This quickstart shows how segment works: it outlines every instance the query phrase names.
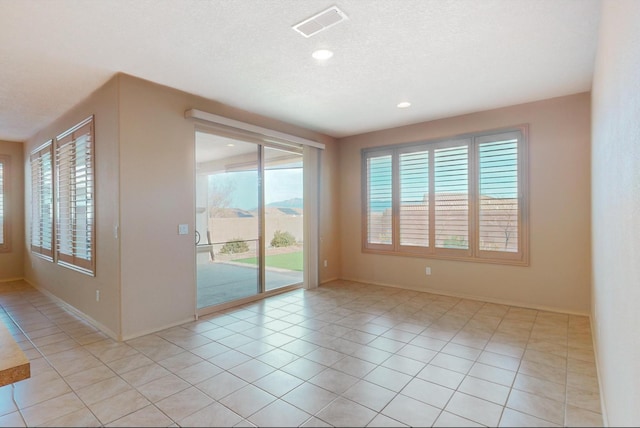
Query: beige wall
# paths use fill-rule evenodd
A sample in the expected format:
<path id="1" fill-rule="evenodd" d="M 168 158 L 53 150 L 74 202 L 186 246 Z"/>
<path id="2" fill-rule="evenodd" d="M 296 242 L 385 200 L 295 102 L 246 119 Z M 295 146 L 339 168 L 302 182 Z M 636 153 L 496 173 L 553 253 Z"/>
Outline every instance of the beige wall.
<path id="1" fill-rule="evenodd" d="M 9 237 L 11 244 L 9 252 L 0 252 L 0 281 L 14 280 L 23 278 L 24 274 L 24 175 L 23 144 L 20 142 L 12 142 L 0 141 L 0 155 L 7 155 L 10 157 L 11 169 L 10 176 L 5 176 L 5 181 L 8 177 L 10 183 L 7 189 L 9 192 L 10 235 Z"/>
<path id="2" fill-rule="evenodd" d="M 599 42 L 593 88 L 592 198 L 593 234 L 593 290 L 592 319 L 605 422 L 612 426 L 637 426 L 640 421 L 640 250 L 640 25 L 640 3 L 636 0 L 606 1 L 603 5 Z"/>
<path id="3" fill-rule="evenodd" d="M 319 279 L 321 284 L 339 278 L 341 274 L 342 260 L 341 247 L 342 235 L 340 231 L 341 204 L 339 195 L 342 181 L 341 176 L 339 143 L 334 140 L 325 139 L 326 148 L 321 159 L 320 208 L 320 230 L 319 234 L 320 242 L 319 256 L 320 261 L 319 270 Z M 328 264 L 325 268 L 324 261 Z"/>
<path id="4" fill-rule="evenodd" d="M 327 145 L 325 166 L 330 174 L 334 171 L 335 147 L 331 138 L 294 126 L 232 108 L 218 103 L 125 75 L 120 75 L 120 117 L 121 129 L 120 156 L 122 252 L 121 257 L 122 287 L 122 333 L 124 338 L 132 337 L 192 319 L 195 312 L 195 262 L 194 239 L 195 157 L 194 150 L 195 122 L 184 118 L 184 111 L 194 108 L 261 126 L 315 140 Z M 337 223 L 321 218 L 321 231 L 327 238 L 324 254 L 337 254 Z M 322 213 L 334 211 L 334 194 L 327 193 L 321 198 Z M 180 223 L 189 224 L 189 235 L 178 235 L 177 230 Z M 322 273 L 321 278 L 335 274 L 338 264 L 337 260 L 331 273 Z M 334 187 L 334 178 L 323 177 L 323 182 Z"/>
<path id="5" fill-rule="evenodd" d="M 333 139 L 301 128 L 249 113 L 126 75 L 117 75 L 79 105 L 26 142 L 25 149 L 27 153 L 90 115 L 95 114 L 96 152 L 96 218 L 97 224 L 96 277 L 91 277 L 59 266 L 27 252 L 27 260 L 19 262 L 28 281 L 73 306 L 114 337 L 126 339 L 155 331 L 193 319 L 196 309 L 194 231 L 194 187 L 195 173 L 194 140 L 195 122 L 184 118 L 185 110 L 195 108 L 318 141 L 326 145 L 322 184 L 334 191 L 321 196 L 321 215 L 336 214 L 337 179 L 332 174 L 336 170 L 337 148 Z M 320 219 L 320 227 L 324 246 L 320 256 L 330 260 L 329 267 L 320 273 L 321 280 L 339 275 L 338 223 L 332 219 Z M 178 224 L 189 224 L 190 234 L 177 235 Z M 30 200 L 30 176 L 24 185 L 26 200 Z M 27 209 L 26 222 L 30 221 L 30 207 L 22 203 Z M 96 290 L 100 290 L 100 301 L 96 302 Z M 28 160 L 20 159 L 21 165 L 28 165 Z M 30 239 L 21 232 L 23 242 Z M 22 277 L 21 268 L 16 275 Z"/>
<path id="6" fill-rule="evenodd" d="M 569 96 L 375 132 L 339 140 L 340 150 L 342 278 L 385 284 L 413 289 L 480 298 L 526 306 L 581 313 L 588 313 L 590 303 L 590 171 L 589 163 L 590 125 L 590 94 L 584 93 Z M 525 267 L 419 258 L 365 254 L 361 250 L 361 148 L 417 141 L 529 123 L 530 241 L 530 266 Z M 425 276 L 425 266 L 431 267 L 433 275 Z"/>
<path id="7" fill-rule="evenodd" d="M 121 254 L 122 308 L 122 334 L 125 339 L 150 332 L 193 319 L 195 311 L 195 275 L 193 221 L 194 201 L 194 137 L 189 125 L 183 118 L 187 95 L 120 74 L 120 112 L 121 134 L 120 146 Z M 189 224 L 190 234 L 178 236 L 178 224 Z"/>
<path id="8" fill-rule="evenodd" d="M 96 276 L 92 277 L 57 265 L 33 254 L 27 249 L 25 264 L 25 278 L 31 283 L 60 298 L 86 315 L 112 336 L 117 336 L 120 329 L 119 310 L 120 306 L 119 277 L 119 243 L 115 235 L 115 228 L 118 223 L 118 142 L 119 137 L 118 116 L 118 84 L 116 79 L 112 79 L 92 94 L 83 102 L 25 142 L 25 170 L 29 171 L 29 154 L 32 150 L 93 114 L 95 115 L 96 202 Z M 25 175 L 25 201 L 31 201 L 31 185 L 30 174 Z M 26 203 L 26 225 L 30 224 L 31 212 L 30 203 Z M 100 301 L 96 302 L 96 290 L 100 290 Z M 27 227 L 26 242 L 30 242 L 30 234 Z"/>

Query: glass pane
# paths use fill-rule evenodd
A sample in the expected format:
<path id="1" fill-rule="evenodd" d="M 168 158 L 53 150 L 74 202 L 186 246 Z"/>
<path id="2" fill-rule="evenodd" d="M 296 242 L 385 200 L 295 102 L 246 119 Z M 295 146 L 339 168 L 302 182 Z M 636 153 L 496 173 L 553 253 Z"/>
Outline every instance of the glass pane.
<path id="1" fill-rule="evenodd" d="M 42 185 L 40 191 L 41 200 L 40 201 L 40 207 L 42 238 L 42 249 L 52 250 L 51 246 L 53 237 L 53 182 L 52 159 L 51 153 L 49 152 L 43 154 L 41 159 L 42 165 Z"/>
<path id="2" fill-rule="evenodd" d="M 72 216 L 73 196 L 72 192 L 74 187 L 75 177 L 74 171 L 72 167 L 72 162 L 75 155 L 74 145 L 71 142 L 57 148 L 56 167 L 57 165 L 57 217 L 56 240 L 56 248 L 59 255 L 73 255 L 72 241 L 73 239 L 73 220 Z"/>
<path id="3" fill-rule="evenodd" d="M 400 177 L 400 245 L 429 247 L 429 154 L 427 150 L 408 153 L 401 153 L 399 161 Z"/>
<path id="4" fill-rule="evenodd" d="M 480 250 L 512 252 L 518 252 L 518 154 L 517 139 L 502 140 L 479 144 L 479 185 L 480 191 L 479 224 Z"/>
<path id="5" fill-rule="evenodd" d="M 4 244 L 4 228 L 5 230 L 4 223 L 5 223 L 4 218 L 4 164 L 0 161 L 0 244 Z"/>
<path id="6" fill-rule="evenodd" d="M 367 158 L 367 225 L 368 229 L 367 238 L 367 242 L 373 244 L 392 244 L 392 157 L 391 154 Z"/>
<path id="7" fill-rule="evenodd" d="M 53 206 L 52 156 L 51 156 L 50 148 L 46 151 L 42 151 L 31 157 L 32 200 L 31 233 L 31 244 L 36 252 L 50 256 L 52 248 Z"/>
<path id="8" fill-rule="evenodd" d="M 196 132 L 196 231 L 195 235 L 197 266 L 197 307 L 202 308 L 227 302 L 259 293 L 259 267 L 257 261 L 259 253 L 259 216 L 258 145 L 206 133 Z"/>
<path id="9" fill-rule="evenodd" d="M 468 202 L 468 145 L 436 149 L 434 154 L 435 194 L 435 245 L 439 248 L 468 249 L 469 245 L 468 240 L 469 231 L 468 226 L 469 207 Z"/>
<path id="10" fill-rule="evenodd" d="M 290 285 L 302 283 L 303 279 L 303 167 L 302 154 L 264 147 L 264 198 L 265 206 L 264 210 L 265 234 L 265 287 L 267 291 Z"/>

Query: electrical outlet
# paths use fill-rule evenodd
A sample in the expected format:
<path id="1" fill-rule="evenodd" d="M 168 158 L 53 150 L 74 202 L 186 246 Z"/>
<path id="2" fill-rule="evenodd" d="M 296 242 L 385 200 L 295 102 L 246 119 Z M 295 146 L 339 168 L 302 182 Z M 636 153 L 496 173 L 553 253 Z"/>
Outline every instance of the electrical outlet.
<path id="1" fill-rule="evenodd" d="M 96 302 L 99 302 L 100 300 L 100 290 L 96 290 Z"/>
<path id="2" fill-rule="evenodd" d="M 324 261 L 324 267 L 327 268 L 328 267 L 328 263 L 326 259 Z"/>
<path id="3" fill-rule="evenodd" d="M 178 234 L 181 235 L 187 235 L 189 230 L 188 224 L 179 224 L 178 227 Z"/>
<path id="4" fill-rule="evenodd" d="M 425 270 L 425 274 L 427 275 L 431 275 L 431 269 L 430 267 L 426 267 Z"/>

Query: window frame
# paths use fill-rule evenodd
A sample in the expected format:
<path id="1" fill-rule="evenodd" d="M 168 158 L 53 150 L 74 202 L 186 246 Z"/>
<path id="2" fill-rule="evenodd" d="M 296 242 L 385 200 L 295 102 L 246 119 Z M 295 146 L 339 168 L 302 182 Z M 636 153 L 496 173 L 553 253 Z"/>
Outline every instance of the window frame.
<path id="1" fill-rule="evenodd" d="M 11 156 L 7 155 L 0 155 L 0 163 L 2 166 L 2 187 L 0 190 L 2 193 L 2 225 L 1 223 L 2 231 L 2 241 L 0 244 L 0 253 L 6 253 L 11 251 L 11 203 L 10 199 L 11 195 Z"/>
<path id="2" fill-rule="evenodd" d="M 96 237 L 95 180 L 96 176 L 95 169 L 95 127 L 94 116 L 92 115 L 86 119 L 59 135 L 55 139 L 54 185 L 55 225 L 55 244 L 54 259 L 57 264 L 92 276 L 96 276 Z M 70 252 L 64 252 L 61 247 L 61 222 L 64 218 L 61 214 L 62 209 L 68 210 L 71 223 L 68 232 L 73 237 L 67 243 L 67 248 L 73 248 L 76 234 L 75 225 L 77 221 L 72 220 L 73 214 L 71 214 L 77 206 L 70 202 L 68 206 L 61 207 L 61 173 L 66 173 L 67 169 L 61 168 L 61 152 L 70 144 L 75 145 L 79 138 L 86 135 L 89 137 L 88 152 L 85 158 L 87 165 L 86 171 L 87 193 L 91 196 L 87 199 L 90 203 L 86 207 L 86 224 L 89 231 L 87 235 L 90 244 L 88 248 L 89 257 L 82 257 L 74 250 Z M 74 183 L 78 176 L 71 173 L 71 168 L 67 168 L 70 173 L 67 178 L 69 182 Z M 77 147 L 71 148 L 75 156 Z"/>
<path id="3" fill-rule="evenodd" d="M 376 252 L 386 253 L 394 251 L 393 240 L 391 244 L 379 243 L 368 243 L 368 248 Z M 368 201 L 369 189 L 367 185 L 368 181 L 366 178 L 367 172 L 367 158 L 363 156 L 363 195 L 366 201 Z M 368 215 L 368 206 L 365 201 L 363 205 L 363 239 L 367 239 L 369 230 Z M 380 157 L 392 156 L 391 160 L 392 162 L 392 173 L 393 174 L 394 169 L 393 166 L 393 161 L 392 150 L 380 150 Z M 396 193 L 393 188 L 393 183 L 395 182 L 392 174 L 392 208 L 396 205 L 395 201 L 393 198 Z M 391 229 L 394 230 L 393 218 L 396 216 L 392 213 L 392 218 Z"/>
<path id="4" fill-rule="evenodd" d="M 46 142 L 31 152 L 30 158 L 31 178 L 31 205 L 32 209 L 31 216 L 31 229 L 30 246 L 32 253 L 49 261 L 54 261 L 55 239 L 55 190 L 54 169 L 55 161 L 53 149 L 53 138 Z M 43 213 L 41 190 L 43 186 L 42 156 L 49 153 L 49 167 L 50 175 L 49 180 L 51 184 L 49 205 L 51 206 L 51 221 L 49 225 L 50 235 L 49 248 L 44 248 L 44 235 L 43 231 L 46 226 L 42 223 Z M 40 230 L 37 234 L 40 245 L 34 245 L 34 237 L 36 236 L 35 221 L 35 215 L 37 211 Z M 40 168 L 38 170 L 38 175 L 34 174 L 36 165 Z"/>
<path id="5" fill-rule="evenodd" d="M 465 261 L 525 266 L 529 266 L 529 234 L 528 207 L 529 203 L 528 172 L 528 124 L 470 133 L 429 140 L 365 148 L 361 149 L 361 181 L 362 215 L 361 248 L 363 253 L 367 253 Z M 488 141 L 500 141 L 496 139 L 506 135 L 517 136 L 517 202 L 518 206 L 517 219 L 518 243 L 516 252 L 480 249 L 480 146 Z M 435 167 L 435 154 L 438 149 L 458 146 L 466 143 L 467 147 L 468 243 L 468 249 L 463 249 L 436 247 L 435 232 Z M 401 245 L 400 240 L 400 180 L 400 155 L 416 151 L 428 150 L 428 238 L 429 246 Z M 392 181 L 391 233 L 392 237 L 390 244 L 369 244 L 369 203 L 368 160 L 380 156 L 387 156 L 391 153 Z"/>

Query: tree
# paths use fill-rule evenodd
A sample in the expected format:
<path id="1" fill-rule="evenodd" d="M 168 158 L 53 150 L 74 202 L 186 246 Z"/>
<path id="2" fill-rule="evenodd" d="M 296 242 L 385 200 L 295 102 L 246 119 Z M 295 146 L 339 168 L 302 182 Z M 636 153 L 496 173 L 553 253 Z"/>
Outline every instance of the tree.
<path id="1" fill-rule="evenodd" d="M 494 198 L 483 196 L 481 203 L 481 227 L 484 226 L 487 231 L 493 231 L 497 235 L 491 236 L 490 232 L 483 237 L 481 233 L 481 248 L 496 251 L 517 251 L 518 213 L 519 208 L 517 199 L 513 198 Z M 499 240 L 497 236 L 498 230 L 501 234 L 503 239 Z"/>
<path id="2" fill-rule="evenodd" d="M 226 210 L 230 207 L 232 200 L 232 196 L 235 192 L 236 186 L 234 181 L 230 180 L 219 181 L 209 179 L 209 192 L 208 196 L 209 200 L 209 217 L 225 217 Z"/>

